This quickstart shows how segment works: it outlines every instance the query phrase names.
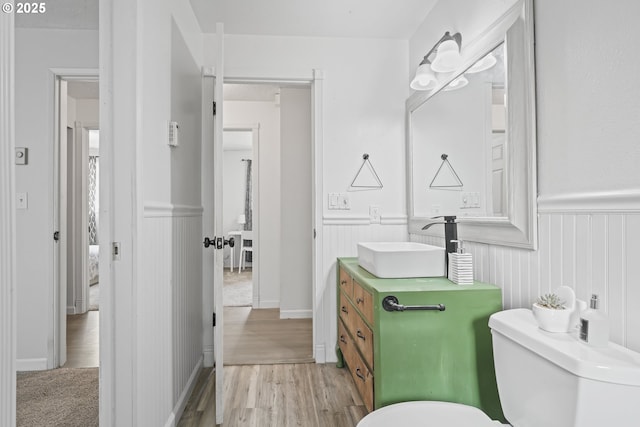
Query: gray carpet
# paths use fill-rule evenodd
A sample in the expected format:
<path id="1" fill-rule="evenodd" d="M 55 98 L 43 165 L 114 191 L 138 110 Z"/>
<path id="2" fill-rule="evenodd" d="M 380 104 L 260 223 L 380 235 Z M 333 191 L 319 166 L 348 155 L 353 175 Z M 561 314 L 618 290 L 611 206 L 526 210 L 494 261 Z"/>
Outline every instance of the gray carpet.
<path id="1" fill-rule="evenodd" d="M 223 306 L 251 306 L 253 301 L 253 293 L 252 274 L 251 270 L 244 270 L 238 274 L 237 270 L 233 272 L 225 270 L 224 275 L 223 298 Z"/>
<path id="2" fill-rule="evenodd" d="M 89 299 L 89 305 L 88 310 L 91 311 L 98 311 L 99 309 L 99 304 L 100 288 L 99 283 L 97 283 L 90 286 Z"/>
<path id="3" fill-rule="evenodd" d="M 17 402 L 16 415 L 17 427 L 57 427 L 61 426 L 70 427 L 93 427 L 99 425 L 99 405 L 98 368 L 60 368 L 46 371 L 21 372 L 17 373 Z"/>

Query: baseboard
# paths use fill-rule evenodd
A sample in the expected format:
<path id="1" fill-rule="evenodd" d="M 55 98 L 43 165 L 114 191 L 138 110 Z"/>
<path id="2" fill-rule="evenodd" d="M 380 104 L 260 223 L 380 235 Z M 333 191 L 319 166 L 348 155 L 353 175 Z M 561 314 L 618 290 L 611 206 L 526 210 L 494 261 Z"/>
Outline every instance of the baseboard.
<path id="1" fill-rule="evenodd" d="M 16 371 L 39 371 L 48 369 L 47 364 L 47 358 L 39 358 L 35 359 L 16 359 Z"/>
<path id="2" fill-rule="evenodd" d="M 203 356 L 201 356 L 193 370 L 186 385 L 178 399 L 178 400 L 172 412 L 169 416 L 165 424 L 165 427 L 175 427 L 177 424 L 177 420 L 180 420 L 188 400 L 196 384 L 198 376 L 203 366 Z"/>
<path id="3" fill-rule="evenodd" d="M 326 357 L 325 346 L 321 344 L 319 344 L 315 346 L 315 359 L 316 363 L 326 363 Z"/>
<path id="4" fill-rule="evenodd" d="M 67 315 L 75 315 L 76 313 L 75 306 L 67 306 Z"/>
<path id="5" fill-rule="evenodd" d="M 275 308 L 279 308 L 280 307 L 280 303 L 279 300 L 270 301 L 266 301 L 262 300 L 263 301 L 260 301 L 258 308 L 265 309 Z"/>
<path id="6" fill-rule="evenodd" d="M 280 319 L 299 319 L 312 318 L 313 315 L 312 310 L 308 309 L 309 310 L 282 310 L 281 308 L 280 313 Z"/>
<path id="7" fill-rule="evenodd" d="M 206 367 L 213 367 L 215 364 L 215 354 L 213 346 L 211 346 L 203 349 L 203 366 Z"/>

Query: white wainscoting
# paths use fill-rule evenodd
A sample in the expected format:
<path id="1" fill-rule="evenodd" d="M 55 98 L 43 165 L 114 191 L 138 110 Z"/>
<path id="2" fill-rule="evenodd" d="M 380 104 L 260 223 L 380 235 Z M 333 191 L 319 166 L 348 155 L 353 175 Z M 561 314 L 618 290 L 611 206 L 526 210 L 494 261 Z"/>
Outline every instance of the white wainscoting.
<path id="1" fill-rule="evenodd" d="M 137 384 L 138 412 L 141 425 L 165 425 L 168 420 L 179 418 L 186 402 L 181 401 L 188 397 L 184 390 L 191 389 L 196 377 L 194 373 L 202 363 L 202 254 L 200 242 L 202 234 L 202 208 L 198 207 L 147 204 L 144 211 L 142 264 L 135 304 L 138 310 L 138 344 L 137 351 L 138 371 Z"/>
<path id="2" fill-rule="evenodd" d="M 317 321 L 315 358 L 318 363 L 337 362 L 335 347 L 337 341 L 336 262 L 337 257 L 357 257 L 357 242 L 386 241 L 404 241 L 408 240 L 406 216 L 388 217 L 382 218 L 382 224 L 370 224 L 369 218 L 348 216 L 340 217 L 332 216 L 324 218 L 323 225 L 323 234 L 322 279 L 317 290 L 316 301 L 319 313 Z"/>
<path id="3" fill-rule="evenodd" d="M 640 213 L 626 211 L 628 203 L 621 210 L 620 205 L 607 206 L 599 200 L 590 204 L 585 200 L 581 200 L 579 206 L 574 202 L 578 199 L 572 196 L 566 204 L 556 199 L 548 206 L 541 201 L 539 205 L 539 249 L 534 251 L 468 242 L 464 245 L 474 256 L 474 277 L 478 280 L 499 285 L 503 290 L 503 303 L 505 308 L 530 307 L 537 297 L 562 285 L 572 286 L 580 300 L 588 300 L 593 292 L 598 294 L 601 301 L 601 307 L 609 316 L 612 341 L 640 352 L 640 336 L 637 332 L 640 327 Z M 411 240 L 443 246 L 443 239 L 411 234 Z"/>

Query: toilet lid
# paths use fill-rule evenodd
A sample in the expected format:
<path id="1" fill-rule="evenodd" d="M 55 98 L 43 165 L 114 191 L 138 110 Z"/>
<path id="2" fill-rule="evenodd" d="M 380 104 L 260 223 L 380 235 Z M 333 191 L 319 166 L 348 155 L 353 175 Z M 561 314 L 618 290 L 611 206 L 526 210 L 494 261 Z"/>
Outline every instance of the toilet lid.
<path id="1" fill-rule="evenodd" d="M 433 401 L 417 401 L 413 402 L 406 402 L 390 405 L 371 412 L 358 423 L 356 427 L 387 427 L 392 426 L 413 427 L 436 426 L 452 426 L 494 427 L 501 424 L 494 422 L 484 413 L 477 408 L 456 403 Z"/>

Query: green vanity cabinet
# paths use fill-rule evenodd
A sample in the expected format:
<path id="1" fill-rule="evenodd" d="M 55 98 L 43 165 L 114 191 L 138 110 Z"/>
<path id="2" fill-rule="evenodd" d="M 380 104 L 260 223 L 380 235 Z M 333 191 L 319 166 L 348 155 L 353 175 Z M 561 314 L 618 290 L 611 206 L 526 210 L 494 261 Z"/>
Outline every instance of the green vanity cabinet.
<path id="1" fill-rule="evenodd" d="M 338 337 L 337 350 L 340 365 L 345 364 L 350 371 L 363 400 L 369 411 L 397 402 L 420 400 L 434 400 L 460 403 L 478 407 L 494 420 L 504 420 L 498 397 L 493 360 L 491 336 L 488 324 L 489 315 L 502 309 L 501 290 L 496 286 L 479 282 L 466 286 L 456 285 L 444 277 L 400 279 L 380 279 L 359 266 L 356 258 L 338 258 Z M 444 305 L 444 311 L 432 310 L 387 311 L 383 307 L 383 300 L 389 296 L 397 297 L 398 304 L 405 306 Z"/>

